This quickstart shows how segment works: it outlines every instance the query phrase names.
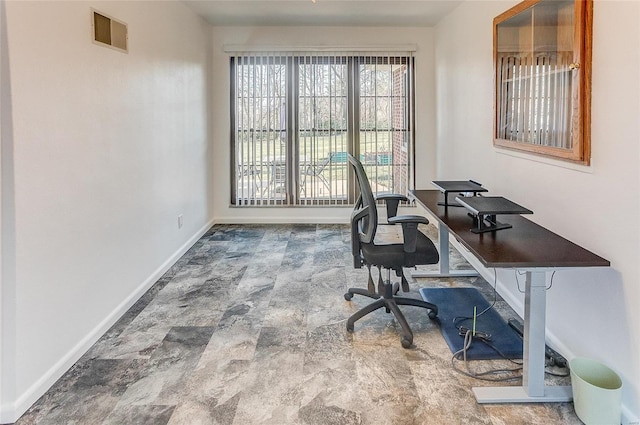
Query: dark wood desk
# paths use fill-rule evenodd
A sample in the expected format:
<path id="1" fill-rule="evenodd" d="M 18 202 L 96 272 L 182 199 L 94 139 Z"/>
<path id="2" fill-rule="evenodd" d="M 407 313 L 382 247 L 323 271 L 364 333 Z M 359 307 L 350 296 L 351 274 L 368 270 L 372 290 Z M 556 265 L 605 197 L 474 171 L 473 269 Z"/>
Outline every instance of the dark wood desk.
<path id="1" fill-rule="evenodd" d="M 545 354 L 546 276 L 547 272 L 560 268 L 595 267 L 609 267 L 609 261 L 589 251 L 519 215 L 505 216 L 502 220 L 512 225 L 510 229 L 478 234 L 472 232 L 473 222 L 466 209 L 438 206 L 440 192 L 436 190 L 413 190 L 409 195 L 426 209 L 438 223 L 440 235 L 450 233 L 487 268 L 509 268 L 518 269 L 526 273 L 525 283 L 524 352 L 523 386 L 489 387 L 476 387 L 472 389 L 479 403 L 529 402 L 559 402 L 572 400 L 571 386 L 545 386 Z M 440 254 L 448 264 L 448 243 L 445 249 L 440 244 Z"/>

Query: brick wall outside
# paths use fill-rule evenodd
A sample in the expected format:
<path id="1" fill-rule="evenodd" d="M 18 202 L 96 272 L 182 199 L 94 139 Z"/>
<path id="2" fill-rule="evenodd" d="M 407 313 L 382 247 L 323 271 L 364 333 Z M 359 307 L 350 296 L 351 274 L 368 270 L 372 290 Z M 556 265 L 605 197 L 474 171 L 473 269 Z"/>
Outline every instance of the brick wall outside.
<path id="1" fill-rule="evenodd" d="M 392 153 L 393 175 L 393 192 L 403 194 L 407 193 L 408 171 L 408 157 L 407 146 L 405 146 L 405 139 L 408 135 L 405 120 L 405 106 L 406 96 L 404 84 L 407 66 L 404 65 L 393 71 L 393 89 L 392 108 L 393 120 Z"/>

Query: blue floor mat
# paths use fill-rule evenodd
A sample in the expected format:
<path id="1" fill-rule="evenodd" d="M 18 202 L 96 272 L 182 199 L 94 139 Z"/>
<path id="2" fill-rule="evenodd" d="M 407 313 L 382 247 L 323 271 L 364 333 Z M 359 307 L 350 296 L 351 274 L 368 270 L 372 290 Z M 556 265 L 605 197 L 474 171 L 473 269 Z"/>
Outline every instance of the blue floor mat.
<path id="1" fill-rule="evenodd" d="M 490 305 L 489 303 L 476 288 L 423 288 L 419 290 L 424 300 L 437 305 L 439 324 L 443 336 L 453 353 L 463 348 L 464 338 L 459 333 L 458 327 L 463 326 L 471 329 L 473 325 L 473 320 L 458 320 L 454 324 L 453 319 L 457 317 L 469 317 L 473 315 L 473 310 L 475 305 L 478 313 L 482 311 Z M 521 359 L 523 351 L 521 338 L 494 309 L 490 309 L 481 316 L 477 317 L 476 330 L 491 334 L 490 344 L 497 348 L 506 357 L 512 359 Z M 471 346 L 467 351 L 467 359 L 485 360 L 503 358 L 497 351 L 481 341 L 474 340 Z"/>

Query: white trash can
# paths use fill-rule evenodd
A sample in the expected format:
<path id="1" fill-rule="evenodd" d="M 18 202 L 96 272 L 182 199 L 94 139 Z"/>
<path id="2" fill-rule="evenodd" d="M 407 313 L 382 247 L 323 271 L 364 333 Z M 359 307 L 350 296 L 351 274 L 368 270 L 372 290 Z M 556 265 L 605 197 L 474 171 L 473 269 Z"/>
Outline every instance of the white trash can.
<path id="1" fill-rule="evenodd" d="M 576 357 L 570 361 L 570 371 L 575 412 L 581 421 L 588 425 L 595 424 L 599 425 L 612 424 L 619 425 L 621 417 L 622 380 L 615 372 L 603 364 L 591 359 Z"/>

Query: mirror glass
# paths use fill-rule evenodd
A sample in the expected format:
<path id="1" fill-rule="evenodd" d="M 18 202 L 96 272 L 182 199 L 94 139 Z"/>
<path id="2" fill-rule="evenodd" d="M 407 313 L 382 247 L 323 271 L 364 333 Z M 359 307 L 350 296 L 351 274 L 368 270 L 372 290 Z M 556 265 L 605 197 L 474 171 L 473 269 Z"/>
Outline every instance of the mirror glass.
<path id="1" fill-rule="evenodd" d="M 586 31 L 579 25 L 586 26 L 580 17 L 585 14 L 581 4 L 577 10 L 575 0 L 542 0 L 524 2 L 494 19 L 494 44 L 496 93 L 495 104 L 495 145 L 585 162 L 583 145 L 583 96 L 585 83 L 580 64 Z"/>

